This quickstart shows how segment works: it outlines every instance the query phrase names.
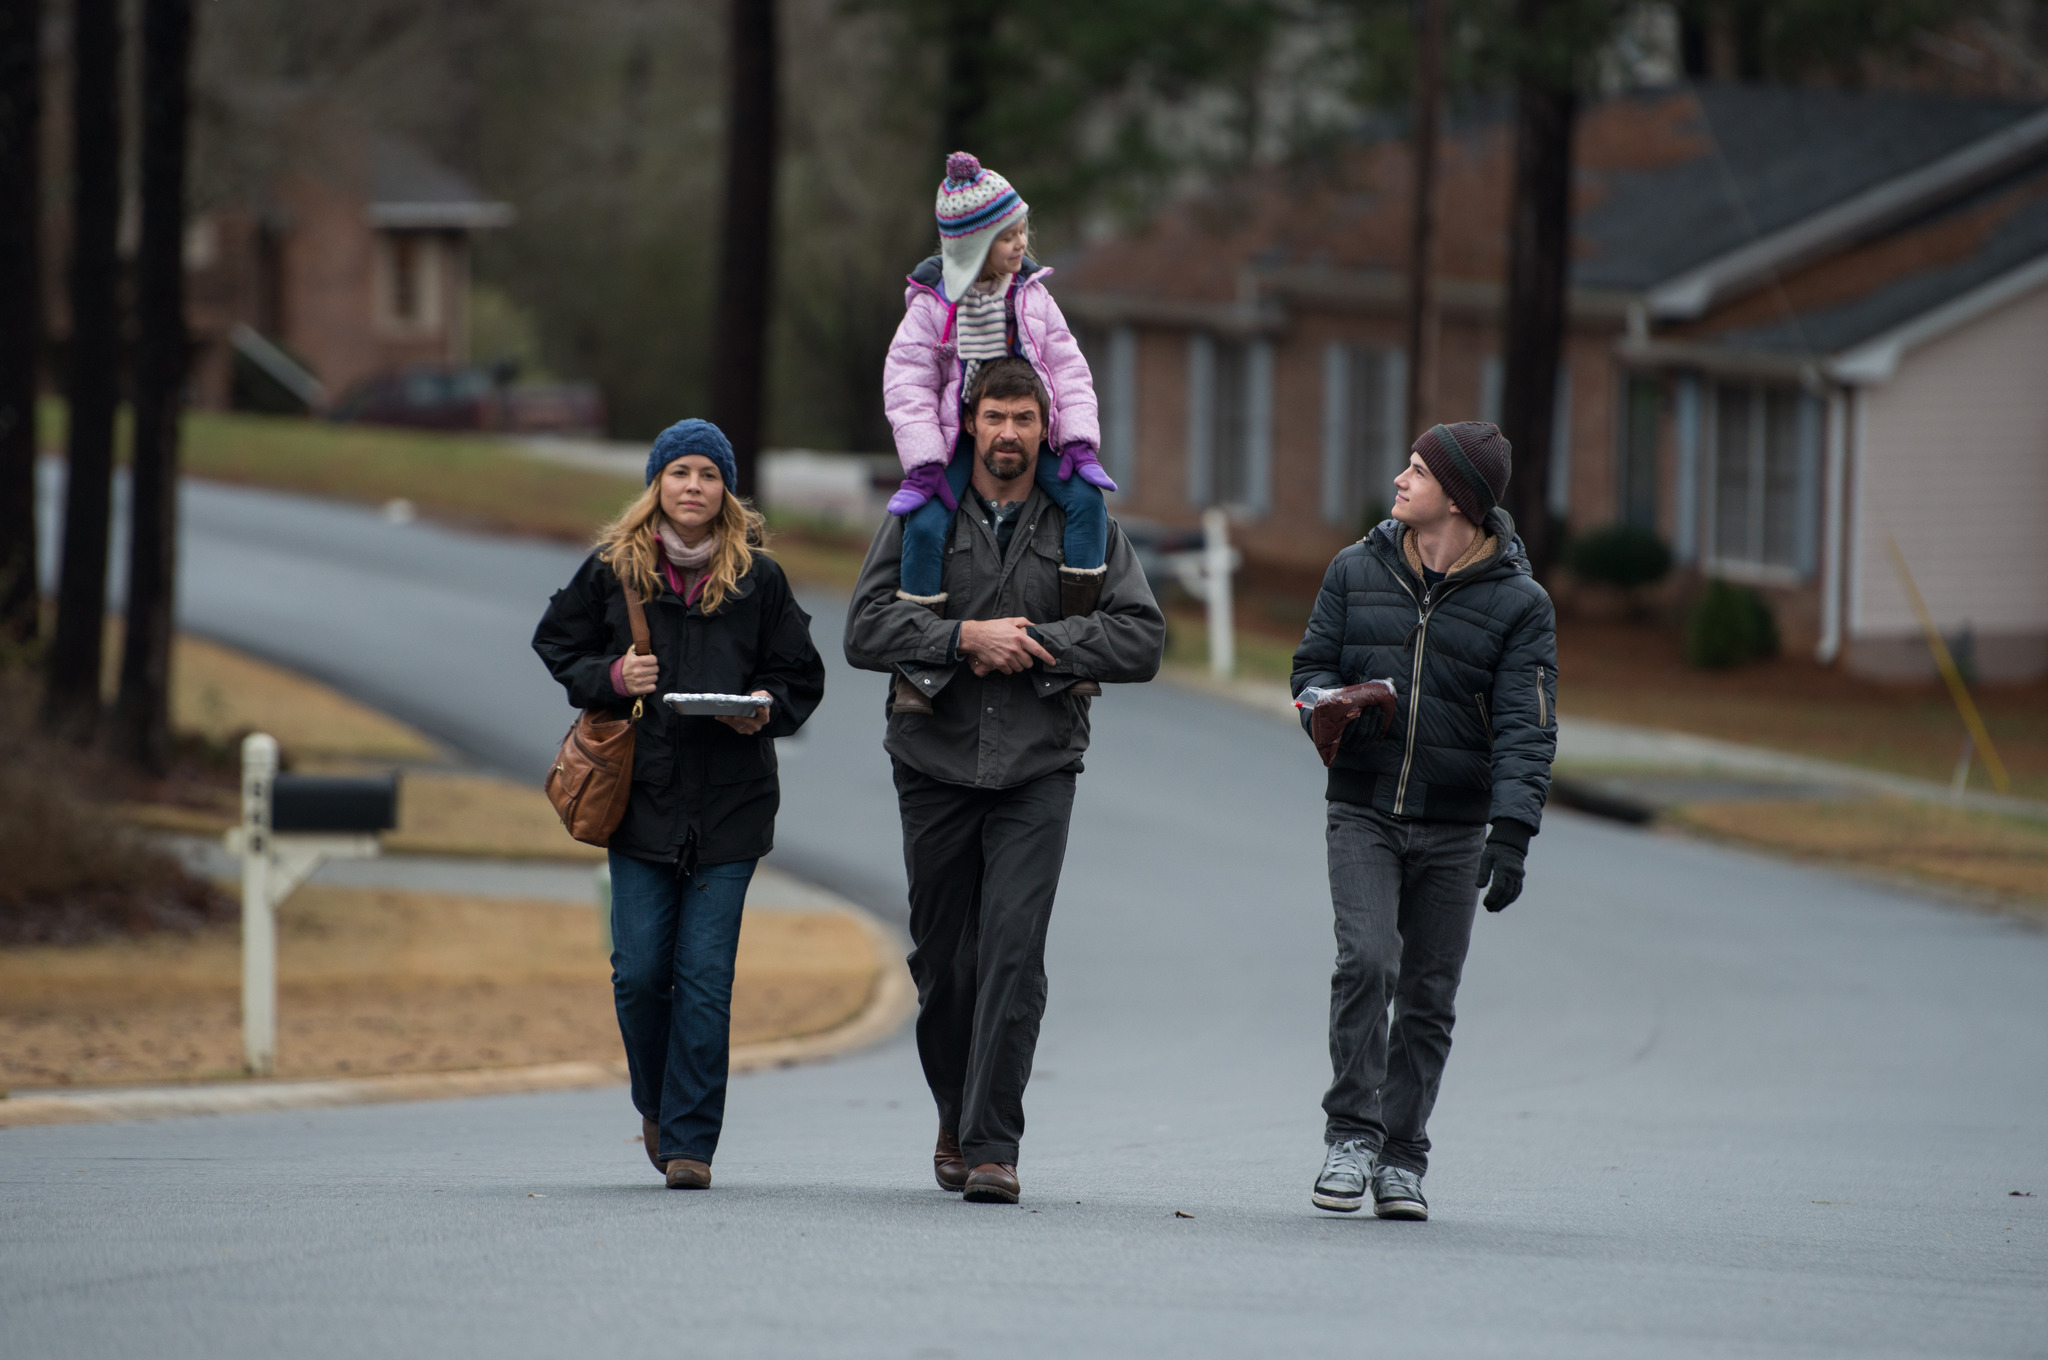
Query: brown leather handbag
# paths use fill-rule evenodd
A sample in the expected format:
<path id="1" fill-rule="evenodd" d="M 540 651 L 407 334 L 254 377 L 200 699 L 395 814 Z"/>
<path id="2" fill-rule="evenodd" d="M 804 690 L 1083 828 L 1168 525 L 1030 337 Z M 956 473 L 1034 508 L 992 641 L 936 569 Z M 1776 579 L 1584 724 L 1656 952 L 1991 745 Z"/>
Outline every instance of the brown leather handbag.
<path id="1" fill-rule="evenodd" d="M 607 845 L 624 816 L 630 794 L 637 723 L 643 711 L 642 699 L 635 698 L 629 718 L 614 718 L 604 709 L 585 709 L 567 732 L 544 784 L 546 794 L 568 832 L 577 841 L 601 847 Z M 636 591 L 624 586 L 635 653 L 647 656 L 651 651 L 650 636 L 642 602 Z"/>

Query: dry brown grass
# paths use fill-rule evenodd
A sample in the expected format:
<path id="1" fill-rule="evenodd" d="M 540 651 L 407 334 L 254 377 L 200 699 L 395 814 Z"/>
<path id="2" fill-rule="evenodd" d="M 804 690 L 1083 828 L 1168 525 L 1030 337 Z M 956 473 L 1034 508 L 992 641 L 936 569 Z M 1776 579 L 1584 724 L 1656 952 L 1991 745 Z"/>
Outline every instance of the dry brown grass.
<path id="1" fill-rule="evenodd" d="M 1672 812 L 1671 820 L 1688 829 L 1804 857 L 1909 877 L 1998 897 L 2048 921 L 2048 822 L 2006 817 L 1969 809 L 1883 798 L 1832 802 L 1770 801 L 1689 804 Z"/>
<path id="2" fill-rule="evenodd" d="M 619 1042 L 596 919 L 587 906 L 314 885 L 301 888 L 280 910 L 279 1073 L 299 1077 L 447 1070 L 619 1057 Z M 215 930 L 196 935 L 0 951 L 0 1088 L 229 1077 L 240 1069 L 239 944 L 234 930 Z M 733 1004 L 733 1042 L 750 1043 L 828 1030 L 864 1007 L 881 968 L 868 932 L 844 913 L 752 910 L 744 918 Z"/>
<path id="3" fill-rule="evenodd" d="M 276 737 L 289 760 L 300 769 L 338 761 L 400 763 L 435 760 L 442 754 L 435 743 L 407 725 L 353 701 L 322 684 L 209 640 L 181 633 L 173 650 L 171 707 L 174 730 L 203 738 L 214 746 L 230 746 L 249 732 L 262 731 Z"/>
<path id="4" fill-rule="evenodd" d="M 1951 778 L 1964 738 L 1964 726 L 1941 685 L 1895 685 L 1867 682 L 1790 655 L 1717 674 L 1687 667 L 1677 634 L 1649 626 L 1569 620 L 1560 624 L 1559 712 L 1668 729 L 1814 756 L 1944 783 Z M 2048 682 L 1980 687 L 1973 691 L 2017 795 L 2048 798 Z M 1974 768 L 1971 788 L 1989 789 L 1981 757 Z"/>
<path id="5" fill-rule="evenodd" d="M 400 779 L 399 828 L 383 837 L 384 848 L 396 853 L 408 853 L 602 861 L 606 851 L 571 839 L 538 784 L 523 784 L 490 776 L 411 770 Z"/>

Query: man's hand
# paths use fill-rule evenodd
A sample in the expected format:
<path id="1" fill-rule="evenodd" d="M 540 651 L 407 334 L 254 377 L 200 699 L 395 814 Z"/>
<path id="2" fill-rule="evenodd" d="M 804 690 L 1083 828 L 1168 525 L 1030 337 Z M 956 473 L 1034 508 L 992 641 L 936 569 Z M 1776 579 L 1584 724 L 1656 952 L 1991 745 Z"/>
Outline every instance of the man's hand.
<path id="1" fill-rule="evenodd" d="M 1515 901 L 1521 892 L 1524 880 L 1525 850 L 1491 837 L 1483 849 L 1477 885 L 1488 889 L 1483 903 L 1489 912 L 1497 913 Z"/>
<path id="2" fill-rule="evenodd" d="M 960 625 L 959 650 L 969 661 L 975 675 L 984 676 L 993 671 L 1016 674 L 1039 662 L 1049 666 L 1057 664 L 1056 658 L 1028 633 L 1029 621 L 1021 616 L 994 620 L 965 620 Z"/>
<path id="3" fill-rule="evenodd" d="M 717 715 L 715 720 L 726 725 L 742 735 L 754 735 L 766 724 L 770 715 L 768 706 L 762 706 L 752 716 L 728 715 Z M 752 696 L 766 700 L 771 698 L 767 691 L 758 689 L 752 692 Z"/>
<path id="4" fill-rule="evenodd" d="M 621 668 L 621 680 L 630 696 L 642 696 L 654 691 L 658 682 L 658 662 L 654 655 L 628 651 Z"/>
<path id="5" fill-rule="evenodd" d="M 1310 726 L 1312 739 L 1325 766 L 1332 765 L 1347 729 L 1366 709 L 1378 709 L 1380 716 L 1375 722 L 1374 739 L 1385 733 L 1393 721 L 1397 705 L 1397 698 L 1392 686 L 1382 680 L 1340 688 L 1310 710 Z"/>

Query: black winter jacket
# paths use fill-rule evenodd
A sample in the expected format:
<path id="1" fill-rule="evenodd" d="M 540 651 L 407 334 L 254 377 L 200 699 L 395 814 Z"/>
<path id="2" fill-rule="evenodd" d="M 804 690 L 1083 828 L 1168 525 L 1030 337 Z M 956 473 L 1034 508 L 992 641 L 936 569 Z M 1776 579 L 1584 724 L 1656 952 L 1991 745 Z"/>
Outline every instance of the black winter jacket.
<path id="1" fill-rule="evenodd" d="M 643 860 L 711 864 L 756 858 L 770 851 L 780 792 L 773 738 L 794 734 L 819 705 L 824 689 L 824 666 L 809 633 L 810 618 L 798 604 L 778 563 L 757 552 L 751 569 L 713 615 L 667 590 L 645 605 L 652 649 L 659 663 L 657 689 L 646 697 L 636 739 L 631 797 L 609 847 Z M 632 706 L 611 687 L 610 667 L 633 642 L 624 595 L 616 574 L 592 553 L 568 585 L 552 597 L 532 645 L 577 708 L 601 708 L 622 714 Z M 774 696 L 769 721 L 756 736 L 743 736 L 712 717 L 677 715 L 658 696 L 675 691 L 750 693 L 758 688 Z"/>
<path id="2" fill-rule="evenodd" d="M 1499 542 L 1494 554 L 1429 589 L 1403 556 L 1401 523 L 1390 518 L 1332 560 L 1293 664 L 1292 689 L 1297 696 L 1307 686 L 1333 687 L 1392 677 L 1399 701 L 1394 724 L 1377 740 L 1367 726 L 1371 713 L 1353 724 L 1329 770 L 1327 799 L 1370 806 L 1390 815 L 1464 823 L 1512 820 L 1532 833 L 1539 827 L 1556 746 L 1554 609 L 1548 595 L 1530 574 L 1510 516 L 1496 508 L 1484 526 Z"/>

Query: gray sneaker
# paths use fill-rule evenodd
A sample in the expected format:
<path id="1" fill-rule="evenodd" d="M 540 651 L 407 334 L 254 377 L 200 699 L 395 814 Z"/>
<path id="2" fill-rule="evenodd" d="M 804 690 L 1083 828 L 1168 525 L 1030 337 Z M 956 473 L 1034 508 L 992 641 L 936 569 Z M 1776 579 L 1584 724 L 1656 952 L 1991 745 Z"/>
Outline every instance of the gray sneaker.
<path id="1" fill-rule="evenodd" d="M 1428 1207 L 1421 1190 L 1421 1175 L 1405 1168 L 1389 1165 L 1375 1165 L 1371 1175 L 1375 1215 L 1383 1219 L 1426 1221 L 1429 1216 Z"/>
<path id="2" fill-rule="evenodd" d="M 1373 1174 L 1376 1151 L 1362 1139 L 1352 1139 L 1330 1144 L 1322 1171 L 1314 1188 L 1311 1201 L 1316 1207 L 1336 1212 L 1353 1212 L 1362 1207 L 1368 1180 Z"/>

